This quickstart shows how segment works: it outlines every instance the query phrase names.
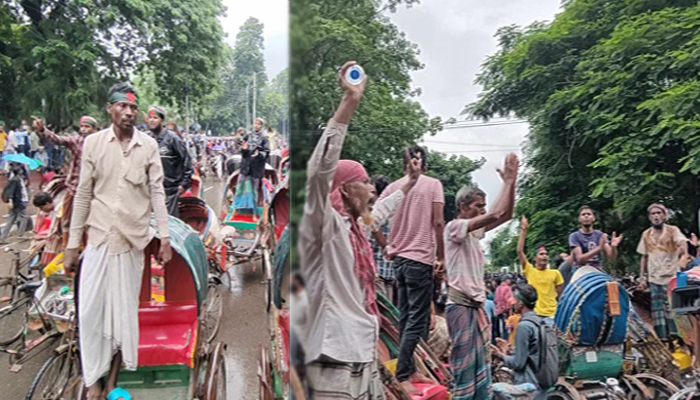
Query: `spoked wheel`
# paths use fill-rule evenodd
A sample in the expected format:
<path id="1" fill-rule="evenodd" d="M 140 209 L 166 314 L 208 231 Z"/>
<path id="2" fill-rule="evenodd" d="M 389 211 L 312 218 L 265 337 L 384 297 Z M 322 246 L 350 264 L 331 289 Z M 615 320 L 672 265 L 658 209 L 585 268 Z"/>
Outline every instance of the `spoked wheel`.
<path id="1" fill-rule="evenodd" d="M 81 379 L 80 363 L 78 359 L 78 355 L 69 351 L 65 351 L 61 353 L 54 353 L 44 364 L 34 379 L 25 400 L 52 400 L 73 399 L 77 398 L 79 388 L 82 384 Z"/>
<path id="2" fill-rule="evenodd" d="M 258 376 L 260 385 L 259 392 L 259 400 L 274 400 L 273 386 L 271 369 L 270 365 L 270 361 L 267 350 L 261 344 L 260 349 L 260 354 L 258 372 Z"/>
<path id="3" fill-rule="evenodd" d="M 226 378 L 227 380 L 225 361 L 223 353 L 224 349 L 224 345 L 218 342 L 210 355 L 209 361 L 207 365 L 205 386 L 204 384 L 205 392 L 203 400 L 226 400 Z"/>
<path id="4" fill-rule="evenodd" d="M 657 375 L 651 374 L 638 374 L 633 377 L 642 382 L 649 390 L 653 399 L 658 400 L 668 400 L 681 389 L 669 381 Z"/>
<path id="5" fill-rule="evenodd" d="M 272 293 L 273 289 L 272 284 L 272 267 L 270 253 L 268 249 L 263 249 L 263 257 L 262 261 L 263 265 L 263 273 L 265 289 L 266 310 L 269 314 L 272 304 Z"/>
<path id="6" fill-rule="evenodd" d="M 17 340 L 23 334 L 25 314 L 28 309 L 31 299 L 26 297 L 13 304 L 6 302 L 2 302 L 2 299 L 8 299 L 11 295 L 13 288 L 11 280 L 3 280 L 0 284 L 0 296 L 5 296 L 0 299 L 0 346 L 5 346 Z M 3 293 L 9 293 L 7 296 Z"/>
<path id="7" fill-rule="evenodd" d="M 553 389 L 549 391 L 546 395 L 546 400 L 582 400 L 582 397 L 574 387 L 563 378 L 559 378 L 559 381 L 555 385 Z"/>
<path id="8" fill-rule="evenodd" d="M 219 285 L 214 282 L 209 282 L 206 300 L 205 309 L 204 322 L 205 340 L 210 343 L 215 337 L 218 332 L 221 323 L 223 311 L 223 304 L 222 297 Z"/>

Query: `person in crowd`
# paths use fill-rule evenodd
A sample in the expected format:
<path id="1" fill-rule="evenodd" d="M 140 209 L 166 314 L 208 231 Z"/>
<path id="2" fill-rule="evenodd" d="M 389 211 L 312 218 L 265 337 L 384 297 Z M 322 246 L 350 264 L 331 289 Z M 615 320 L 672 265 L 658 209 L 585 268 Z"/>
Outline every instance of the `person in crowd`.
<path id="1" fill-rule="evenodd" d="M 41 140 L 36 131 L 32 129 L 29 139 L 30 143 L 30 155 L 28 155 L 32 158 L 36 158 L 41 144 Z"/>
<path id="2" fill-rule="evenodd" d="M 123 390 L 116 387 L 117 376 L 122 364 L 128 370 L 135 370 L 138 364 L 139 323 L 138 318 L 139 297 L 145 258 L 144 250 L 151 242 L 155 233 L 150 226 L 151 212 L 155 215 L 160 241 L 158 258 L 161 265 L 167 264 L 172 256 L 163 184 L 163 171 L 157 142 L 147 134 L 135 129 L 138 112 L 138 96 L 128 83 L 115 84 L 109 91 L 107 110 L 113 123 L 109 128 L 85 138 L 80 169 L 80 178 L 74 201 L 74 207 L 68 244 L 64 260 L 67 272 L 71 272 L 77 261 L 83 234 L 87 230 L 87 245 L 83 254 L 83 266 L 80 271 L 78 320 L 81 327 L 91 327 L 91 329 L 81 329 L 79 337 L 83 380 L 88 389 L 88 400 L 105 399 L 100 379 L 109 373 L 105 383 L 105 392 L 112 398 L 127 398 Z"/>
<path id="3" fill-rule="evenodd" d="M 660 339 L 668 341 L 671 335 L 677 335 L 677 329 L 668 298 L 668 284 L 685 265 L 681 265 L 688 252 L 688 240 L 683 234 L 678 227 L 666 223 L 668 218 L 668 210 L 663 204 L 655 203 L 648 207 L 648 216 L 652 226 L 643 232 L 636 250 L 641 255 L 640 266 L 640 288 L 649 287 L 651 298 L 651 310 L 655 332 Z"/>
<path id="4" fill-rule="evenodd" d="M 255 213 L 255 209 L 262 204 L 264 191 L 262 185 L 266 164 L 270 153 L 269 140 L 263 132 L 263 126 L 264 122 L 260 117 L 255 120 L 253 133 L 244 137 L 241 146 L 242 159 L 238 181 L 236 187 L 236 194 L 234 200 L 234 209 L 246 213 Z"/>
<path id="5" fill-rule="evenodd" d="M 537 290 L 537 303 L 534 310 L 537 315 L 545 319 L 545 321 L 552 326 L 554 325 L 554 318 L 557 307 L 557 300 L 562 293 L 564 288 L 564 280 L 561 273 L 556 269 L 549 269 L 549 254 L 547 250 L 544 246 L 537 247 L 534 253 L 534 257 L 535 267 L 530 263 L 525 252 L 525 240 L 529 224 L 528 219 L 523 215 L 520 226 L 521 230 L 517 247 L 518 255 L 521 265 L 523 273 L 529 284 Z"/>
<path id="6" fill-rule="evenodd" d="M 486 299 L 484 303 L 484 309 L 487 315 L 489 323 L 491 327 L 491 344 L 496 344 L 495 339 L 497 338 L 496 325 L 494 322 L 496 318 L 496 306 L 494 300 L 495 296 L 492 290 L 487 287 L 486 292 Z"/>
<path id="7" fill-rule="evenodd" d="M 514 371 L 516 385 L 527 383 L 534 385 L 538 389 L 533 395 L 534 400 L 545 400 L 548 388 L 540 388 L 536 374 L 536 369 L 540 362 L 540 352 L 543 345 L 539 327 L 525 319 L 537 319 L 534 309 L 539 295 L 533 286 L 526 284 L 520 284 L 514 292 L 515 306 L 518 314 L 522 315 L 521 321 L 518 325 L 515 337 L 514 354 L 508 355 L 510 348 L 509 343 L 502 339 L 498 338 L 498 346 L 494 348 L 494 356 L 503 360 L 506 367 Z"/>
<path id="8" fill-rule="evenodd" d="M 450 335 L 445 317 L 445 305 L 435 302 L 431 306 L 431 314 L 429 338 L 428 338 L 427 343 L 430 348 L 438 358 L 440 362 L 449 362 L 449 358 L 451 350 L 451 346 Z"/>
<path id="9" fill-rule="evenodd" d="M 573 273 L 572 258 L 568 253 L 561 253 L 555 257 L 553 261 L 554 265 L 558 267 L 558 269 L 562 276 L 564 280 L 564 289 L 568 285 L 572 277 Z"/>
<path id="10" fill-rule="evenodd" d="M 493 323 L 495 324 L 497 337 L 503 338 L 507 337 L 506 320 L 509 317 L 511 308 L 510 300 L 512 296 L 511 286 L 513 283 L 513 276 L 509 274 L 505 274 L 502 278 L 502 282 L 496 289 L 495 294 L 496 314 L 496 318 Z"/>
<path id="11" fill-rule="evenodd" d="M 0 157 L 4 156 L 5 154 L 9 154 L 4 150 L 6 150 L 8 135 L 6 131 L 5 130 L 5 125 L 4 121 L 0 121 Z M 3 173 L 5 169 L 5 161 L 1 159 L 0 160 L 0 173 Z"/>
<path id="12" fill-rule="evenodd" d="M 490 398 L 491 393 L 490 350 L 490 328 L 484 306 L 486 296 L 483 282 L 485 259 L 480 243 L 487 232 L 512 219 L 515 197 L 515 190 L 518 168 L 518 158 L 514 153 L 506 156 L 504 169 L 498 171 L 503 183 L 500 195 L 490 211 L 486 212 L 486 193 L 474 186 L 461 188 L 456 195 L 457 217 L 448 223 L 445 229 L 445 240 L 447 277 L 449 285 L 447 312 L 447 320 L 452 342 L 451 367 L 454 377 L 453 400 L 474 400 Z"/>
<path id="13" fill-rule="evenodd" d="M 615 260 L 617 256 L 617 249 L 623 237 L 613 233 L 612 241 L 608 239 L 608 235 L 599 230 L 593 229 L 593 226 L 596 221 L 595 213 L 591 207 L 584 205 L 579 210 L 579 218 L 580 228 L 569 235 L 569 243 L 575 268 L 583 266 L 589 266 L 594 267 L 602 271 L 602 255 L 604 254 L 607 260 L 611 262 Z"/>
<path id="14" fill-rule="evenodd" d="M 392 303 L 396 304 L 396 282 L 394 268 L 391 261 L 386 258 L 385 252 L 390 236 L 390 223 L 386 222 L 379 231 L 373 232 L 370 238 L 370 243 L 372 247 L 377 274 L 375 281 L 377 292 L 386 296 Z M 376 196 L 381 196 L 383 192 L 390 182 L 389 178 L 383 175 L 374 176 L 373 180 L 376 192 Z"/>
<path id="15" fill-rule="evenodd" d="M 34 117 L 33 126 L 34 130 L 43 140 L 56 146 L 65 146 L 71 154 L 71 159 L 66 178 L 66 194 L 62 202 L 61 225 L 63 236 L 63 243 L 64 247 L 68 243 L 69 237 L 70 224 L 73 208 L 73 201 L 79 184 L 83 146 L 85 139 L 98 131 L 99 127 L 97 120 L 95 118 L 86 115 L 80 119 L 80 135 L 65 136 L 59 135 L 46 128 L 42 120 Z"/>
<path id="16" fill-rule="evenodd" d="M 23 120 L 21 125 L 17 128 L 15 132 L 15 136 L 17 144 L 17 152 L 25 155 L 29 155 L 29 135 L 26 129 L 26 121 Z"/>
<path id="17" fill-rule="evenodd" d="M 301 270 L 306 280 L 309 325 L 306 349 L 306 377 L 311 398 L 318 399 L 359 398 L 371 400 L 384 398 L 384 392 L 378 372 L 376 357 L 378 338 L 378 309 L 374 284 L 375 272 L 371 249 L 367 236 L 372 227 L 381 226 L 416 183 L 421 173 L 418 162 L 411 163 L 411 177 L 402 190 L 370 207 L 374 194 L 374 185 L 361 164 L 350 160 L 339 160 L 348 124 L 362 97 L 367 80 L 358 85 L 349 84 L 345 78 L 346 71 L 356 62 L 347 62 L 340 70 L 339 81 L 344 94 L 339 106 L 327 126 L 307 164 L 306 200 L 298 240 Z"/>
<path id="18" fill-rule="evenodd" d="M 35 238 L 44 238 L 48 237 L 51 231 L 51 228 L 55 220 L 54 215 L 55 205 L 52 196 L 46 192 L 39 192 L 32 198 L 32 203 L 38 210 L 34 226 Z"/>
<path id="19" fill-rule="evenodd" d="M 522 316 L 519 311 L 515 306 L 517 300 L 512 296 L 509 301 L 512 311 L 506 322 L 506 328 L 508 332 L 508 342 L 512 349 L 515 345 L 515 340 L 517 328 L 520 320 Z"/>
<path id="20" fill-rule="evenodd" d="M 21 236 L 27 231 L 30 221 L 27 211 L 28 200 L 29 201 L 24 168 L 20 163 L 10 162 L 10 173 L 8 182 L 2 193 L 2 199 L 5 203 L 9 203 L 9 217 L 0 235 L 0 244 L 7 244 L 6 240 L 15 224 L 18 228 L 17 236 Z"/>
<path id="21" fill-rule="evenodd" d="M 420 339 L 428 340 L 431 309 L 435 288 L 433 276 L 444 277 L 444 244 L 443 240 L 444 222 L 444 196 L 442 184 L 439 180 L 422 174 L 415 187 L 408 195 L 406 201 L 402 202 L 391 222 L 391 238 L 385 252 L 393 262 L 398 291 L 398 304 L 400 311 L 400 341 L 396 377 L 402 387 L 411 395 L 417 392 L 412 382 L 420 383 L 427 381 L 416 369 L 413 353 Z M 404 150 L 404 177 L 390 184 L 380 196 L 380 200 L 388 197 L 406 185 L 409 178 L 407 166 L 414 160 L 420 161 L 423 173 L 427 171 L 427 152 L 419 145 Z"/>
<path id="22" fill-rule="evenodd" d="M 166 115 L 166 110 L 159 106 L 152 106 L 148 113 L 148 128 L 152 137 L 157 141 L 164 174 L 164 187 L 166 199 L 166 206 L 170 215 L 179 217 L 178 198 L 189 189 L 192 184 L 193 166 L 192 161 L 183 142 L 177 134 L 165 127 Z"/>

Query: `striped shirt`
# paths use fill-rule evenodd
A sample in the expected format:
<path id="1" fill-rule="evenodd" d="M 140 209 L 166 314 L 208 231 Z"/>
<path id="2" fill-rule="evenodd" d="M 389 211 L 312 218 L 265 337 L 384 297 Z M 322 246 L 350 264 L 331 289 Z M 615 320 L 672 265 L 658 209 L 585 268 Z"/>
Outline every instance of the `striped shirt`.
<path id="1" fill-rule="evenodd" d="M 374 256 L 374 260 L 378 275 L 386 280 L 395 280 L 395 275 L 394 268 L 391 261 L 387 261 L 384 255 L 384 250 L 374 237 L 373 235 L 370 235 L 369 239 L 372 246 Z M 381 231 L 386 239 L 389 240 L 390 236 L 390 227 L 388 222 L 382 226 Z"/>
<path id="2" fill-rule="evenodd" d="M 405 200 L 401 204 L 391 222 L 391 238 L 386 250 L 388 254 L 426 264 L 433 265 L 435 261 L 437 248 L 434 230 L 433 209 L 433 203 L 439 203 L 444 204 L 444 196 L 442 184 L 439 180 L 421 174 L 415 186 L 407 195 Z M 391 184 L 384 190 L 380 199 L 386 198 L 406 185 L 409 177 L 405 176 Z"/>

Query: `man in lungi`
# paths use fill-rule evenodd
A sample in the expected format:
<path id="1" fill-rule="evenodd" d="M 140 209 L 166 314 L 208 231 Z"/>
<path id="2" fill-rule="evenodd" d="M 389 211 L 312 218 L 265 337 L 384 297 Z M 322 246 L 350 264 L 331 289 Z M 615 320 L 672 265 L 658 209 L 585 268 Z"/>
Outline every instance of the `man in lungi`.
<path id="1" fill-rule="evenodd" d="M 306 351 L 306 375 L 310 397 L 316 400 L 331 399 L 357 399 L 372 400 L 385 398 L 376 361 L 378 339 L 378 309 L 374 284 L 375 270 L 372 251 L 367 236 L 370 231 L 378 229 L 393 213 L 420 176 L 420 164 L 415 160 L 409 164 L 411 178 L 403 189 L 375 204 L 370 212 L 370 204 L 375 195 L 374 184 L 360 163 L 349 160 L 339 160 L 349 121 L 360 102 L 366 82 L 354 86 L 345 80 L 345 73 L 356 62 L 348 62 L 341 68 L 339 79 L 344 96 L 334 116 L 329 122 L 308 163 L 308 170 L 304 214 L 299 233 L 299 249 L 302 273 L 306 280 L 308 329 L 306 343 L 302 344 Z"/>
<path id="2" fill-rule="evenodd" d="M 70 153 L 71 157 L 66 178 L 66 193 L 62 202 L 61 219 L 61 225 L 63 237 L 63 248 L 68 243 L 70 224 L 73 206 L 73 202 L 79 182 L 82 153 L 85 138 L 97 132 L 99 128 L 97 120 L 90 116 L 84 115 L 80 120 L 80 126 L 79 135 L 72 135 L 62 136 L 55 133 L 45 127 L 42 120 L 35 118 L 33 122 L 34 131 L 44 140 L 56 146 L 65 146 Z"/>
<path id="3" fill-rule="evenodd" d="M 165 126 L 166 114 L 166 110 L 159 106 L 152 106 L 148 113 L 148 128 L 153 138 L 157 141 L 158 145 L 164 173 L 164 187 L 166 199 L 166 206 L 169 214 L 179 218 L 178 198 L 190 188 L 192 184 L 193 167 L 191 159 L 184 143 L 176 133 L 170 130 Z"/>
<path id="4" fill-rule="evenodd" d="M 682 268 L 681 263 L 687 253 L 687 239 L 678 227 L 666 224 L 668 212 L 664 205 L 656 203 L 648 207 L 649 220 L 652 226 L 643 232 L 636 251 L 641 255 L 640 268 L 640 281 L 641 287 L 649 286 L 651 294 L 651 309 L 655 332 L 663 340 L 668 340 L 670 335 L 677 335 L 677 329 L 668 300 L 668 284 Z"/>
<path id="5" fill-rule="evenodd" d="M 269 140 L 263 131 L 264 120 L 260 118 L 256 118 L 254 125 L 254 133 L 244 136 L 241 145 L 241 152 L 242 158 L 234 202 L 234 208 L 240 211 L 254 214 L 256 207 L 262 206 L 263 200 L 263 196 L 262 181 L 264 177 L 266 165 L 269 156 L 270 150 Z"/>
<path id="6" fill-rule="evenodd" d="M 90 400 L 103 399 L 108 392 L 117 398 L 126 398 L 126 392 L 116 386 L 117 375 L 122 364 L 129 370 L 136 370 L 139 335 L 138 312 L 140 290 L 145 258 L 144 251 L 156 234 L 150 226 L 151 214 L 153 210 L 161 239 L 158 257 L 161 264 L 166 264 L 171 258 L 167 213 L 163 185 L 163 173 L 157 141 L 134 128 L 138 111 L 138 97 L 130 85 L 123 83 L 112 87 L 109 92 L 107 109 L 113 123 L 109 128 L 85 138 L 79 184 L 76 192 L 70 234 L 64 262 L 68 270 L 76 263 L 83 233 L 87 229 L 88 240 L 83 255 L 83 266 L 80 273 L 79 310 L 80 342 L 83 376 Z M 98 380 L 109 372 L 104 389 Z"/>
<path id="7" fill-rule="evenodd" d="M 476 187 L 464 187 L 459 190 L 455 198 L 458 214 L 457 218 L 447 224 L 445 230 L 445 242 L 447 277 L 449 285 L 447 311 L 447 321 L 452 343 L 452 352 L 450 356 L 450 363 L 454 378 L 454 387 L 452 395 L 454 400 L 478 400 L 490 398 L 491 392 L 490 355 L 490 328 L 487 314 L 484 309 L 484 303 L 486 299 L 484 281 L 483 283 L 485 259 L 479 242 L 487 232 L 510 220 L 513 214 L 518 166 L 518 158 L 514 153 L 506 156 L 504 169 L 498 171 L 504 183 L 500 194 L 491 211 L 486 211 L 486 193 Z"/>

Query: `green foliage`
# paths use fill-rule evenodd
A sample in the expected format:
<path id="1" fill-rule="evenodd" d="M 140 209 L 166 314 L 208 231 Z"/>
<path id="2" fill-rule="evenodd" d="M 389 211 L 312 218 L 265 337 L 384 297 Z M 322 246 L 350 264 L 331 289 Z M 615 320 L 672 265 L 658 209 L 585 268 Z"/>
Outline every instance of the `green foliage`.
<path id="1" fill-rule="evenodd" d="M 389 1 L 361 0 L 352 2 L 292 0 L 290 4 L 290 65 L 291 75 L 290 110 L 292 134 L 292 146 L 294 150 L 292 184 L 292 214 L 293 240 L 296 240 L 296 227 L 303 212 L 306 163 L 320 136 L 322 128 L 333 114 L 342 96 L 338 84 L 338 70 L 347 61 L 356 60 L 365 70 L 369 78 L 364 97 L 351 123 L 341 157 L 360 161 L 371 175 L 382 174 L 397 179 L 402 173 L 402 148 L 417 142 L 427 132 L 435 133 L 442 128 L 440 118 L 430 118 L 415 98 L 419 92 L 410 88 L 410 72 L 421 69 L 422 65 L 418 59 L 418 48 L 382 13 L 387 10 L 392 11 L 401 5 L 410 6 L 418 1 Z M 450 181 L 445 187 L 446 197 L 453 196 L 459 185 L 471 183 L 469 173 L 482 165 L 483 161 L 473 161 L 463 157 L 445 158 L 437 154 L 430 154 L 430 173 Z M 447 205 L 446 213 L 454 211 L 454 206 Z"/>
<path id="2" fill-rule="evenodd" d="M 491 257 L 491 266 L 496 270 L 501 267 L 509 267 L 518 262 L 517 247 L 517 235 L 512 232 L 514 221 L 512 221 L 500 229 L 493 238 L 489 244 L 489 253 Z"/>
<path id="3" fill-rule="evenodd" d="M 162 0 L 154 1 L 132 0 L 70 0 L 58 2 L 43 2 L 39 0 L 28 0 L 14 3 L 0 5 L 0 70 L 4 93 L 11 92 L 15 99 L 10 101 L 0 101 L 2 117 L 16 124 L 20 118 L 29 119 L 29 115 L 42 115 L 50 123 L 63 126 L 74 123 L 81 114 L 103 112 L 108 87 L 118 81 L 126 80 L 135 73 L 150 73 L 155 81 L 156 95 L 162 99 L 176 99 L 179 109 L 184 109 L 184 85 L 189 84 L 192 105 L 196 109 L 202 105 L 203 94 L 212 91 L 217 84 L 216 75 L 222 60 L 222 30 L 217 18 L 223 14 L 223 7 L 220 0 Z"/>
<path id="4" fill-rule="evenodd" d="M 446 221 L 453 220 L 457 212 L 455 201 L 456 195 L 460 188 L 472 185 L 471 173 L 482 167 L 486 160 L 482 158 L 478 160 L 473 160 L 463 156 L 452 155 L 448 157 L 441 153 L 432 150 L 428 155 L 428 171 L 426 175 L 431 176 L 441 181 L 443 188 L 445 200 L 444 211 Z"/>
<path id="5" fill-rule="evenodd" d="M 700 8 L 695 1 L 673 0 L 629 0 L 612 2 L 600 0 L 573 0 L 566 3 L 562 12 L 549 24 L 537 23 L 527 28 L 507 27 L 498 31 L 500 50 L 487 60 L 477 81 L 485 88 L 479 100 L 465 109 L 468 114 L 487 119 L 497 115 L 515 115 L 530 120 L 531 128 L 526 153 L 529 170 L 520 186 L 518 212 L 529 216 L 532 227 L 528 237 L 529 243 L 547 245 L 558 251 L 566 248 L 568 233 L 576 229 L 576 210 L 583 204 L 590 204 L 599 212 L 598 219 L 607 232 L 617 231 L 625 234 L 616 269 L 636 268 L 638 256 L 633 252 L 641 232 L 647 226 L 646 205 L 661 200 L 675 213 L 672 221 L 687 232 L 697 226 L 696 214 L 700 204 L 700 187 L 697 176 L 700 171 L 700 145 L 698 109 L 700 61 Z"/>

